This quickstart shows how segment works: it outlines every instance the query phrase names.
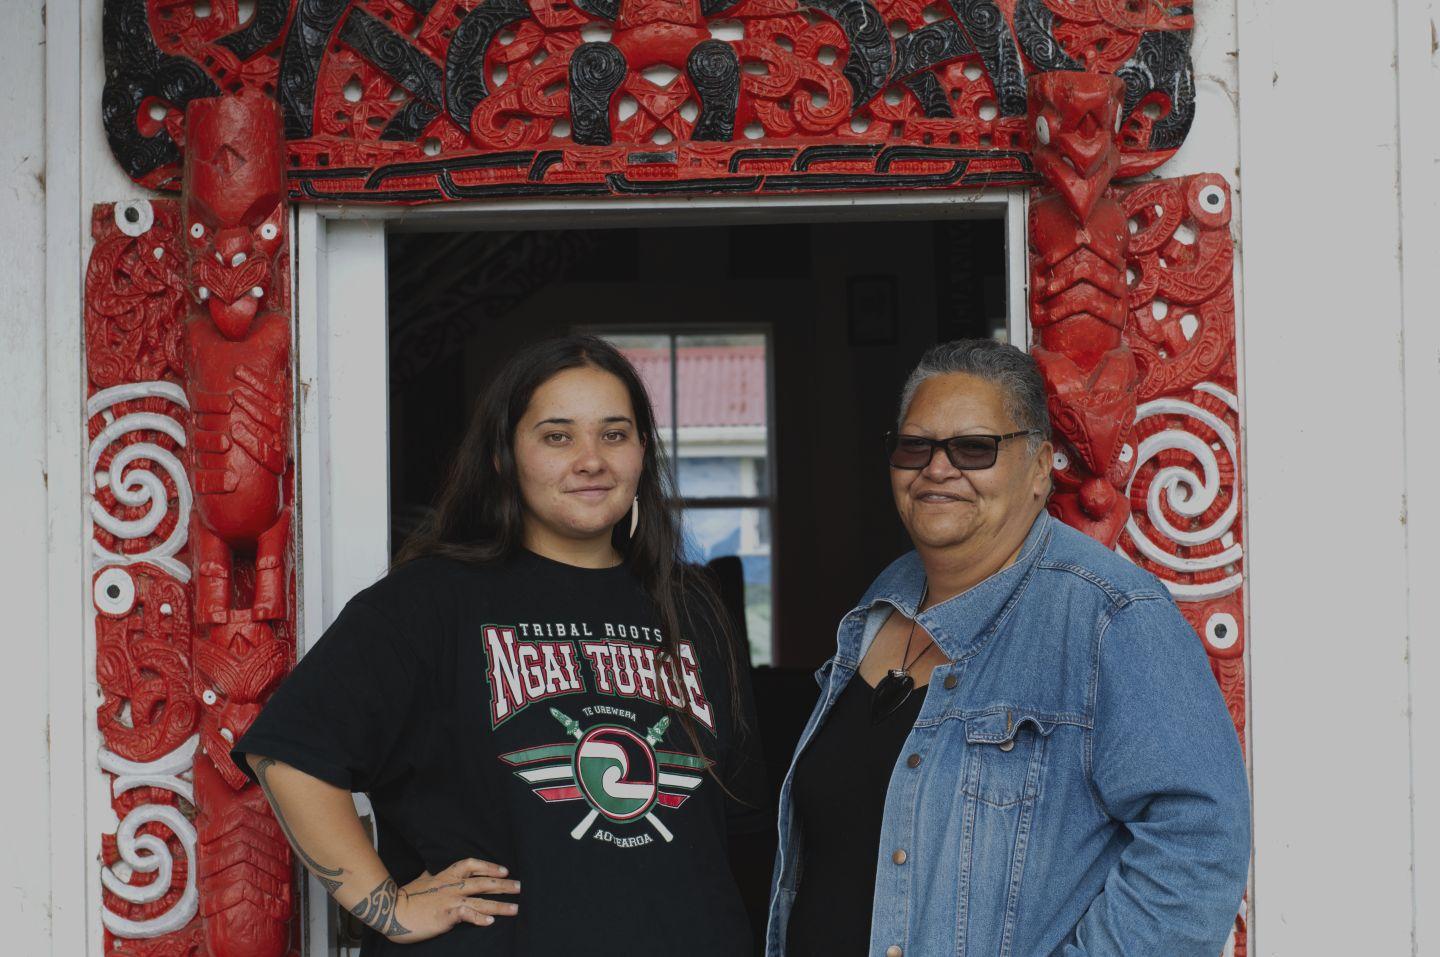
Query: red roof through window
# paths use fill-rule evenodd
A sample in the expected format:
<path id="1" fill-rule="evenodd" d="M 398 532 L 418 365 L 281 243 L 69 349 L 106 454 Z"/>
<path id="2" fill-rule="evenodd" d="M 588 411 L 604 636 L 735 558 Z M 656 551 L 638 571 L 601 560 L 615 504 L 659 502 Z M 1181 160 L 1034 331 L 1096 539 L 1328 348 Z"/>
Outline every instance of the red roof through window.
<path id="1" fill-rule="evenodd" d="M 675 353 L 680 417 L 679 426 L 764 426 L 766 422 L 766 374 L 764 345 L 749 346 L 688 346 L 678 348 Z M 670 428 L 671 422 L 670 349 L 631 348 L 622 350 L 638 371 L 649 392 L 659 427 Z"/>

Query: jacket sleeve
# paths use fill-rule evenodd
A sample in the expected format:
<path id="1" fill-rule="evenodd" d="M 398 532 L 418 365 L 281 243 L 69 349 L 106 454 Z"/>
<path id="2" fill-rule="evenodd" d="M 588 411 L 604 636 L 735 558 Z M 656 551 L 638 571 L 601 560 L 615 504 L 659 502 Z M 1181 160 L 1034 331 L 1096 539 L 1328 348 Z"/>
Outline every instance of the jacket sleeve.
<path id="1" fill-rule="evenodd" d="M 1125 826 L 1132 838 L 1105 879 L 1103 887 L 1067 940 L 1055 953 L 1067 957 L 1118 957 L 1141 954 L 1171 957 L 1213 957 L 1222 950 L 1247 884 L 1250 836 L 1247 776 L 1237 735 L 1197 637 L 1171 601 L 1159 596 L 1132 600 L 1113 616 L 1100 637 L 1091 766 L 1094 793 L 1103 810 Z"/>

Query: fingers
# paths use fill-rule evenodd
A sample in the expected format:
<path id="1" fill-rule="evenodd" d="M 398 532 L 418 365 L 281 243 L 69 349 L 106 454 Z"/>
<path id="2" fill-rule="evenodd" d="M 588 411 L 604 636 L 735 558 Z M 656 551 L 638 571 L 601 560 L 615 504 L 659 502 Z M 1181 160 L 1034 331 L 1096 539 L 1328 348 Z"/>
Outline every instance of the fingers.
<path id="1" fill-rule="evenodd" d="M 454 863 L 443 872 L 445 876 L 456 878 L 485 877 L 502 878 L 508 876 L 508 869 L 501 865 L 477 859 L 464 859 Z"/>
<path id="2" fill-rule="evenodd" d="M 506 902 L 493 901 L 482 898 L 466 898 L 457 903 L 454 913 L 456 920 L 482 926 L 492 925 L 496 917 L 510 917 L 518 914 L 518 905 Z"/>
<path id="3" fill-rule="evenodd" d="M 496 878 L 468 878 L 462 880 L 459 890 L 463 895 L 472 896 L 487 894 L 519 894 L 521 887 L 520 882 L 516 881 Z"/>
<path id="4" fill-rule="evenodd" d="M 484 898 L 472 897 L 464 900 L 461 906 L 479 913 L 492 916 L 515 916 L 518 912 L 518 904 L 509 902 L 495 901 Z"/>
<path id="5" fill-rule="evenodd" d="M 495 918 L 491 915 L 483 912 L 477 907 L 470 904 L 468 900 L 457 905 L 455 913 L 458 922 L 463 922 L 481 926 L 488 926 L 494 923 Z"/>

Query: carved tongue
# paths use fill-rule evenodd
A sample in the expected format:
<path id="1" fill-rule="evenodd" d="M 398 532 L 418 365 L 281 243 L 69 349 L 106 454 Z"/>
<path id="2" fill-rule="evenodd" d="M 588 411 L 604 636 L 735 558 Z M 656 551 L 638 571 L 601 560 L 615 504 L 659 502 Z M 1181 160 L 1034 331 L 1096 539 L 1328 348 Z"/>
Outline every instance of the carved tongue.
<path id="1" fill-rule="evenodd" d="M 218 296 L 212 294 L 206 301 L 210 316 L 215 325 L 222 335 L 231 340 L 241 340 L 247 333 L 258 310 L 259 300 L 249 295 L 243 295 L 233 302 L 222 302 Z"/>

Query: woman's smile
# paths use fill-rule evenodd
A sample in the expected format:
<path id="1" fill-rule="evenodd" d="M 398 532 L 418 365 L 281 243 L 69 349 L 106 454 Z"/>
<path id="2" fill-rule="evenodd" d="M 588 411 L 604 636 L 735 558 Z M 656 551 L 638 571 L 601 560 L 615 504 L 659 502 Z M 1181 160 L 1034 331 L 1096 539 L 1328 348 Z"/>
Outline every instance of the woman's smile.
<path id="1" fill-rule="evenodd" d="M 567 494 L 575 495 L 587 501 L 603 501 L 615 487 L 613 484 L 608 486 L 587 486 L 566 490 Z"/>
<path id="2" fill-rule="evenodd" d="M 922 504 L 935 504 L 939 505 L 962 504 L 973 504 L 971 500 L 956 492 L 939 489 L 927 489 L 913 494 L 913 499 Z"/>

